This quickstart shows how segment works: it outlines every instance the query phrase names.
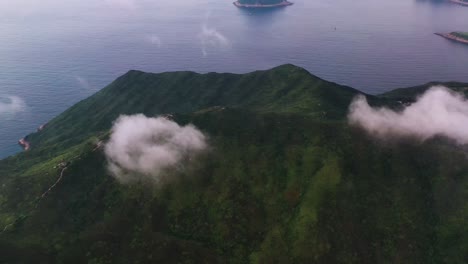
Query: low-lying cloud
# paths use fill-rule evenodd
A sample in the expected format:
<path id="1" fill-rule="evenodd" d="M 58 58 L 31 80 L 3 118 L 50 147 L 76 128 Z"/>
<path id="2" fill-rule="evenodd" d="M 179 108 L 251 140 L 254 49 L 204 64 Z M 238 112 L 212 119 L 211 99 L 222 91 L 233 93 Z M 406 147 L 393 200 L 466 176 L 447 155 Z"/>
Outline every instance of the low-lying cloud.
<path id="1" fill-rule="evenodd" d="M 468 144 L 468 102 L 463 95 L 454 92 L 442 86 L 437 86 L 431 88 L 418 98 L 416 102 L 408 106 L 403 110 L 398 112 L 385 108 L 374 108 L 370 106 L 364 96 L 359 96 L 351 103 L 348 117 L 349 123 L 362 127 L 371 134 L 381 138 L 396 137 L 414 137 L 422 141 L 438 136 L 444 136 L 453 140 L 458 144 Z"/>
<path id="2" fill-rule="evenodd" d="M 0 116 L 3 115 L 10 115 L 25 111 L 26 109 L 26 104 L 22 98 L 15 96 L 0 96 Z"/>
<path id="3" fill-rule="evenodd" d="M 231 45 L 229 39 L 219 31 L 214 28 L 211 28 L 206 25 L 202 25 L 202 30 L 199 36 L 201 43 L 202 53 L 205 57 L 209 54 L 209 50 L 212 49 L 226 49 L 230 47 Z"/>
<path id="4" fill-rule="evenodd" d="M 116 120 L 112 129 L 110 139 L 105 147 L 105 151 L 109 164 L 109 170 L 120 182 L 125 183 L 134 182 L 148 179 L 158 183 L 162 178 L 164 174 L 170 170 L 181 170 L 192 162 L 197 155 L 207 148 L 207 137 L 193 125 L 181 126 L 174 122 L 163 117 L 149 118 L 141 114 L 129 116 L 121 116 Z"/>

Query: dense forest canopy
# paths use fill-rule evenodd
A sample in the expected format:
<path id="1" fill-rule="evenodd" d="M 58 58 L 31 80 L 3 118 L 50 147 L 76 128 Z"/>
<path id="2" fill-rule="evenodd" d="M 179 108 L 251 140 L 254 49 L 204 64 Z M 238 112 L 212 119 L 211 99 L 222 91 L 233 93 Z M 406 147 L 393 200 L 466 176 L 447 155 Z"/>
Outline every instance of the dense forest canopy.
<path id="1" fill-rule="evenodd" d="M 462 38 L 468 40 L 468 32 L 452 32 L 451 34 L 457 37 Z"/>

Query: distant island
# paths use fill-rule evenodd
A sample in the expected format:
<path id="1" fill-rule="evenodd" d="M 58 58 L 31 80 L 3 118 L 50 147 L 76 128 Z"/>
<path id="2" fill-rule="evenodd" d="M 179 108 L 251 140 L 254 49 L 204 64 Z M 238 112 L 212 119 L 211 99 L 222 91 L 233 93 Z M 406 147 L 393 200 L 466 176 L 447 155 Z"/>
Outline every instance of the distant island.
<path id="1" fill-rule="evenodd" d="M 467 6 L 468 6 L 468 0 L 450 0 L 451 2 L 462 5 Z"/>
<path id="2" fill-rule="evenodd" d="M 435 34 L 445 38 L 451 40 L 462 43 L 467 44 L 468 44 L 468 32 L 452 32 L 450 33 L 435 33 Z"/>
<path id="3" fill-rule="evenodd" d="M 286 0 L 239 0 L 235 2 L 234 1 L 234 5 L 240 8 L 268 8 L 281 7 L 293 5 L 294 4 Z"/>

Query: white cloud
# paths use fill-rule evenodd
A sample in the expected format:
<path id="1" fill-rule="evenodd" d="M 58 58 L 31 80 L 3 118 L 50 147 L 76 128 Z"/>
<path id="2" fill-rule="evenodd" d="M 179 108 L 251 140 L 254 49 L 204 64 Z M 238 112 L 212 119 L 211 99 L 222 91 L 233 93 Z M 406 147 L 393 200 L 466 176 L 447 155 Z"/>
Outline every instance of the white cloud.
<path id="1" fill-rule="evenodd" d="M 202 54 L 206 57 L 209 53 L 209 49 L 226 49 L 231 47 L 231 44 L 228 38 L 220 32 L 214 28 L 211 28 L 206 25 L 202 25 L 202 30 L 199 36 L 201 43 Z"/>
<path id="2" fill-rule="evenodd" d="M 0 96 L 0 116 L 3 115 L 10 115 L 25 111 L 27 106 L 23 99 L 19 97 L 15 96 Z"/>
<path id="3" fill-rule="evenodd" d="M 468 144 L 468 102 L 463 95 L 454 92 L 444 87 L 438 86 L 430 89 L 418 98 L 416 102 L 408 106 L 403 111 L 398 112 L 385 108 L 372 108 L 367 102 L 364 96 L 359 96 L 351 103 L 348 119 L 351 124 L 357 125 L 365 129 L 371 134 L 381 138 L 407 136 L 416 138 L 422 141 L 438 136 L 444 136 L 454 140 L 459 144 Z"/>
<path id="4" fill-rule="evenodd" d="M 147 179 L 159 182 L 164 173 L 172 169 L 178 170 L 183 168 L 191 162 L 195 156 L 207 147 L 206 137 L 196 128 L 192 125 L 180 126 L 176 123 L 163 117 L 149 118 L 141 114 L 129 116 L 122 116 L 117 119 L 114 124 L 109 142 L 105 145 L 105 151 L 109 164 L 109 170 L 120 182 L 125 183 L 133 182 Z"/>

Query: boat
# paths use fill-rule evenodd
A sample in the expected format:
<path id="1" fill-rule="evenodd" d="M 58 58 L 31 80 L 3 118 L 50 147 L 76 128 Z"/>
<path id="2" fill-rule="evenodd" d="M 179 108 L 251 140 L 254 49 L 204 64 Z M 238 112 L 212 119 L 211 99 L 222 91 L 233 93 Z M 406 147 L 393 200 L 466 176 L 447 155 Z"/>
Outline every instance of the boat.
<path id="1" fill-rule="evenodd" d="M 253 9 L 272 8 L 283 7 L 293 5 L 293 3 L 286 0 L 276 4 L 262 4 L 258 2 L 255 4 L 244 4 L 239 1 L 237 1 L 233 3 L 236 7 L 241 8 Z"/>

